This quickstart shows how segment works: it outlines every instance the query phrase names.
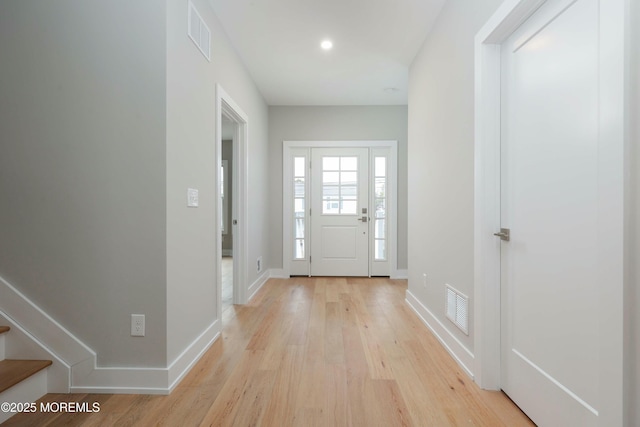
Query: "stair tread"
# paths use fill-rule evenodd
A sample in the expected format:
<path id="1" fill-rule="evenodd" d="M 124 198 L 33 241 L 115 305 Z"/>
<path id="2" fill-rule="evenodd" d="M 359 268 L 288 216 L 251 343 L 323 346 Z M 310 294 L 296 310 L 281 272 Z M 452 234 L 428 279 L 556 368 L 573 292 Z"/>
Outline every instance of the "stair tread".
<path id="1" fill-rule="evenodd" d="M 1 393 L 20 382 L 43 369 L 51 365 L 53 361 L 47 360 L 14 360 L 9 359 L 0 361 L 0 393 Z"/>
<path id="2" fill-rule="evenodd" d="M 0 326 L 0 334 L 7 332 L 10 330 L 10 327 L 6 326 Z"/>

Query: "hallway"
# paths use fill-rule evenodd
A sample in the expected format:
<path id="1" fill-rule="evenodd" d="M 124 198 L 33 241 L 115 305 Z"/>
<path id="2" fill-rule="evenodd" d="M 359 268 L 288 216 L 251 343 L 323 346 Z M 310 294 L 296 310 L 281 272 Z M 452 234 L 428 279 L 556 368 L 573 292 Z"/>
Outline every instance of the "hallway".
<path id="1" fill-rule="evenodd" d="M 100 412 L 92 414 L 23 414 L 14 416 L 6 425 L 133 426 L 261 425 L 266 426 L 456 426 L 460 425 L 509 426 L 533 425 L 503 393 L 482 391 L 466 376 L 405 303 L 406 282 L 382 279 L 293 278 L 286 280 L 270 280 L 247 306 L 234 306 L 224 312 L 223 333 L 170 396 L 128 395 L 46 395 L 41 401 L 100 403 Z"/>
<path id="2" fill-rule="evenodd" d="M 233 305 L 233 258 L 228 256 L 224 256 L 221 261 L 222 281 L 222 311 L 223 313 L 229 308 Z"/>

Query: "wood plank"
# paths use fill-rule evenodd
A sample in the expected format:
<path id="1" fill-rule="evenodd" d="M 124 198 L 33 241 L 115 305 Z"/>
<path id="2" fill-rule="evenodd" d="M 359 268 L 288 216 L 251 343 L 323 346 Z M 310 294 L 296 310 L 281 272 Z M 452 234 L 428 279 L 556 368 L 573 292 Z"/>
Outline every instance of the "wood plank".
<path id="1" fill-rule="evenodd" d="M 241 359 L 237 366 L 214 401 L 204 418 L 203 423 L 209 425 L 232 425 L 233 420 L 238 410 L 238 402 L 247 384 L 253 379 L 265 350 L 246 350 L 240 355 Z"/>
<path id="2" fill-rule="evenodd" d="M 223 313 L 223 329 L 221 335 L 170 396 L 70 394 L 45 396 L 42 401 L 59 402 L 100 402 L 101 412 L 90 414 L 18 414 L 10 419 L 7 425 L 78 426 L 213 426 L 251 425 L 274 426 L 439 426 L 533 426 L 529 419 L 502 393 L 480 390 L 456 363 L 405 303 L 406 282 L 383 279 L 294 278 L 268 281 L 249 305 L 232 307 Z"/>
<path id="3" fill-rule="evenodd" d="M 41 412 L 38 410 L 37 412 L 26 414 L 17 414 L 5 421 L 2 425 L 4 427 L 29 426 L 35 426 L 42 427 L 55 426 L 59 415 L 54 413 Z M 75 394 L 71 395 L 61 394 L 47 394 L 36 402 L 39 408 L 39 402 L 59 402 L 63 401 L 68 402 L 78 402 L 87 397 L 87 394 Z"/>
<path id="4" fill-rule="evenodd" d="M 449 424 L 448 418 L 442 412 L 438 410 L 438 399 L 433 389 L 429 387 L 422 381 L 416 381 L 417 374 L 409 358 L 399 358 L 393 360 L 393 370 L 400 390 L 414 425 L 440 426 Z"/>
<path id="5" fill-rule="evenodd" d="M 316 359 L 305 359 L 303 365 L 299 386 L 299 393 L 298 408 L 309 408 L 324 409 L 325 401 L 325 381 L 326 381 L 324 369 L 325 366 L 324 361 Z"/>
<path id="6" fill-rule="evenodd" d="M 371 378 L 376 379 L 393 379 L 393 374 L 391 371 L 389 357 L 382 342 L 377 336 L 380 331 L 373 328 L 374 324 L 364 301 L 358 290 L 355 293 L 356 310 L 358 322 L 358 327 L 361 337 L 365 354 L 370 372 Z"/>
<path id="7" fill-rule="evenodd" d="M 395 380 L 369 380 L 365 390 L 368 405 L 367 416 L 367 425 L 394 426 L 412 426 L 409 410 L 408 410 Z"/>
<path id="8" fill-rule="evenodd" d="M 305 353 L 305 358 L 312 362 L 316 360 L 324 361 L 325 353 L 325 345 L 324 345 L 326 321 L 326 300 L 324 279 L 316 281 L 315 285 L 307 334 Z"/>
<path id="9" fill-rule="evenodd" d="M 237 413 L 232 425 L 235 426 L 256 426 L 261 425 L 263 416 L 268 405 L 276 377 L 275 371 L 269 370 L 257 370 L 250 380 L 247 384 L 236 404 L 237 408 Z"/>
<path id="10" fill-rule="evenodd" d="M 304 350 L 302 346 L 287 346 L 284 357 L 282 368 L 277 375 L 269 404 L 265 412 L 263 419 L 263 425 L 293 425 L 295 422 L 296 408 L 298 404 L 299 389 L 304 357 Z"/>
<path id="11" fill-rule="evenodd" d="M 260 327 L 252 336 L 247 348 L 249 350 L 264 350 L 272 338 L 273 335 L 279 332 L 277 328 L 279 319 L 281 315 L 281 310 L 284 305 L 286 294 L 282 294 L 277 300 L 272 303 L 272 308 L 266 314 L 261 321 Z"/>
<path id="12" fill-rule="evenodd" d="M 14 360 L 9 359 L 0 361 L 0 393 L 6 390 L 52 364 L 52 362 L 48 360 Z"/>
<path id="13" fill-rule="evenodd" d="M 147 395 L 139 395 L 136 400 L 132 405 L 132 409 L 125 412 L 119 417 L 114 425 L 131 426 L 156 425 L 160 425 L 168 412 L 168 407 L 167 403 L 169 400 L 169 396 Z"/>
<path id="14" fill-rule="evenodd" d="M 77 425 L 81 425 L 84 427 L 94 427 L 124 425 L 132 425 L 119 421 L 125 414 L 131 414 L 138 402 L 140 395 L 100 395 L 100 399 L 95 399 L 96 395 L 85 395 L 82 401 L 86 402 L 89 406 L 98 403 L 101 411 L 84 416 L 81 421 L 77 420 L 65 420 L 66 424 Z M 56 422 L 50 425 L 64 425 L 60 417 Z M 78 396 L 75 393 L 71 395 L 62 395 L 68 398 Z M 37 422 L 32 425 L 40 425 Z"/>
<path id="15" fill-rule="evenodd" d="M 10 330 L 10 327 L 6 326 L 0 326 L 0 334 L 7 332 Z"/>
<path id="16" fill-rule="evenodd" d="M 339 364 L 344 366 L 345 362 L 344 353 L 344 347 L 342 331 L 342 327 L 340 308 L 340 303 L 336 302 L 327 302 L 326 306 L 325 333 L 324 337 L 325 353 L 325 361 L 329 364 Z"/>
<path id="17" fill-rule="evenodd" d="M 68 398 L 64 398 L 60 401 L 69 402 L 76 402 L 83 407 L 92 409 L 75 412 L 76 411 L 68 411 L 52 412 L 55 416 L 55 420 L 49 420 L 40 425 L 49 427 L 70 426 L 82 425 L 83 426 L 87 425 L 92 422 L 95 418 L 106 418 L 107 413 L 93 412 L 93 405 L 96 404 L 101 407 L 114 397 L 113 395 L 90 395 L 86 394 L 80 399 Z"/>
<path id="18" fill-rule="evenodd" d="M 332 426 L 347 426 L 349 422 L 348 393 L 347 378 L 347 372 L 344 365 L 331 364 L 325 367 L 325 381 L 326 387 L 325 396 L 326 402 L 324 406 L 326 408 L 325 413 L 325 425 Z"/>

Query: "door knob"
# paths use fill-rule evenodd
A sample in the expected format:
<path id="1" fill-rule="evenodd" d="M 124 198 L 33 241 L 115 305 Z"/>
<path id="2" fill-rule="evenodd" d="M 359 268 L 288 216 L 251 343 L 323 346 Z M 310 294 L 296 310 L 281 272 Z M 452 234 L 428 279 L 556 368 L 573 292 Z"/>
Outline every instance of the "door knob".
<path id="1" fill-rule="evenodd" d="M 499 238 L 503 241 L 510 241 L 510 229 L 506 228 L 501 228 L 499 233 L 494 233 L 494 236 L 501 237 Z"/>
<path id="2" fill-rule="evenodd" d="M 358 218 L 358 221 L 366 222 L 368 221 L 368 217 L 367 216 L 363 216 L 360 218 Z"/>

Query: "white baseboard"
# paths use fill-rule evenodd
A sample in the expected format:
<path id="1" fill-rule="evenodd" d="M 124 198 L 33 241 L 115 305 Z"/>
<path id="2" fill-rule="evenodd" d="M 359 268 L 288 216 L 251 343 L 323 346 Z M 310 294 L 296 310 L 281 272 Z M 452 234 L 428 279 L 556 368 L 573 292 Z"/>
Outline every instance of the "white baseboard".
<path id="1" fill-rule="evenodd" d="M 53 365 L 46 369 L 48 377 L 48 392 L 61 393 L 169 394 L 221 334 L 221 324 L 216 320 L 210 325 L 167 367 L 152 368 L 102 367 L 97 366 L 97 358 L 94 352 L 5 280 L 0 277 L 0 323 L 11 327 L 11 331 L 3 335 L 5 355 L 9 358 L 27 357 L 53 360 Z M 254 284 L 254 294 L 266 281 L 269 275 L 263 274 Z"/>
<path id="2" fill-rule="evenodd" d="M 249 297 L 247 299 L 247 304 L 252 299 L 261 288 L 268 280 L 270 277 L 270 270 L 266 270 L 250 285 L 248 289 L 248 293 Z"/>
<path id="3" fill-rule="evenodd" d="M 390 278 L 396 280 L 404 280 L 408 279 L 408 270 L 406 269 L 398 269 L 394 271 L 392 271 L 391 276 Z"/>
<path id="4" fill-rule="evenodd" d="M 166 395 L 170 394 L 191 369 L 200 359 L 220 335 L 221 327 L 219 321 L 215 320 L 172 362 L 168 368 L 119 368 L 91 366 L 87 364 L 72 371 L 72 382 L 71 393 L 108 393 L 131 394 L 157 394 Z"/>
<path id="5" fill-rule="evenodd" d="M 291 277 L 290 274 L 286 273 L 284 269 L 270 269 L 270 278 L 284 279 L 288 279 Z M 396 280 L 408 279 L 408 269 L 398 269 L 400 270 L 395 270 L 390 273 L 390 278 Z"/>
<path id="6" fill-rule="evenodd" d="M 474 366 L 474 355 L 452 334 L 448 330 L 433 314 L 429 309 L 425 306 L 407 289 L 406 296 L 406 301 L 409 305 L 436 337 L 449 353 L 466 373 L 473 379 L 474 375 L 471 368 Z"/>
<path id="7" fill-rule="evenodd" d="M 168 368 L 124 368 L 102 367 L 93 366 L 88 363 L 83 366 L 79 366 L 72 371 L 72 393 L 107 393 L 130 394 L 154 394 L 169 395 L 220 335 L 221 331 L 220 323 L 216 320 L 210 325 L 172 362 Z"/>
<path id="8" fill-rule="evenodd" d="M 286 275 L 284 269 L 270 269 L 269 272 L 269 277 L 272 278 L 283 279 L 287 279 L 291 277 L 287 274 Z"/>
<path id="9" fill-rule="evenodd" d="M 142 368 L 110 367 L 97 367 L 94 361 L 88 361 L 73 367 L 71 382 L 71 393 L 100 393 L 133 394 L 168 394 L 168 368 Z"/>
<path id="10" fill-rule="evenodd" d="M 66 363 L 71 366 L 96 356 L 95 352 L 78 339 L 66 329 L 37 306 L 23 294 L 5 280 L 0 277 L 0 309 L 11 319 L 18 324 L 50 351 Z"/>
<path id="11" fill-rule="evenodd" d="M 213 323 L 192 342 L 168 367 L 168 376 L 169 392 L 171 392 L 187 374 L 191 369 L 218 338 L 221 334 L 221 323 L 216 319 Z"/>

